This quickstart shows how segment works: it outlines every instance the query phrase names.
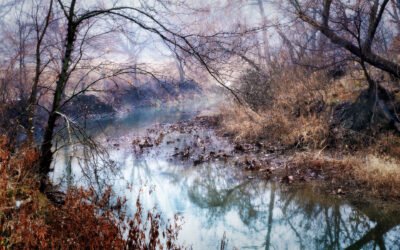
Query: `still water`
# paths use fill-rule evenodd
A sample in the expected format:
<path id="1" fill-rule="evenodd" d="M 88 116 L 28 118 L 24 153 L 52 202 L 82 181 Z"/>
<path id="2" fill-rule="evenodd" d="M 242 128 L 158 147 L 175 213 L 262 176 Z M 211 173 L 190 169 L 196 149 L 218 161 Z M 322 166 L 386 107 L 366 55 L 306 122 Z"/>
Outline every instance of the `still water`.
<path id="1" fill-rule="evenodd" d="M 174 147 L 181 147 L 190 139 L 178 134 L 169 134 L 158 149 L 137 157 L 132 149 L 131 142 L 135 135 L 142 135 L 146 133 L 145 129 L 158 123 L 170 123 L 194 117 L 202 106 L 193 104 L 183 106 L 153 107 L 137 108 L 115 117 L 87 123 L 91 135 L 95 137 L 107 148 L 111 158 L 119 168 L 113 172 L 113 178 L 109 178 L 110 173 L 100 173 L 101 176 L 107 176 L 107 183 L 111 183 L 116 193 L 127 198 L 132 214 L 140 188 L 140 196 L 145 208 L 150 209 L 156 206 L 166 220 L 177 214 L 183 217 L 184 223 L 179 235 L 179 241 L 195 249 L 217 249 L 225 232 L 228 241 L 228 250 L 234 247 L 241 249 L 400 249 L 400 214 L 392 209 L 383 209 L 370 204 L 354 206 L 318 191 L 313 185 L 300 188 L 296 191 L 290 191 L 279 183 L 247 178 L 229 162 L 214 162 L 193 166 L 169 159 Z M 66 174 L 66 166 L 72 155 L 72 173 L 74 181 L 84 183 L 85 169 L 77 160 L 85 156 L 80 147 L 68 147 L 57 154 L 52 179 L 56 182 L 60 182 Z M 213 140 L 216 147 L 229 148 L 229 143 Z M 179 141 L 168 145 L 164 141 L 181 137 Z M 214 139 L 212 131 L 200 131 Z"/>

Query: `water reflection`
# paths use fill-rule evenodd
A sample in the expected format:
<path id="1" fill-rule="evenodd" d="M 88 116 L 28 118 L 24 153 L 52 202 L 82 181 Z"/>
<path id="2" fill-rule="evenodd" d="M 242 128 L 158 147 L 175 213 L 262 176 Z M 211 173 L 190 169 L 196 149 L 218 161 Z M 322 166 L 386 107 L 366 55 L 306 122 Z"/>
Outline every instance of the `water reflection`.
<path id="1" fill-rule="evenodd" d="M 289 192 L 276 183 L 271 183 L 246 178 L 232 171 L 232 167 L 221 162 L 194 167 L 174 164 L 164 160 L 144 159 L 132 161 L 129 180 L 146 180 L 147 185 L 155 185 L 152 195 L 144 197 L 149 208 L 157 204 L 162 213 L 171 217 L 174 213 L 178 212 L 184 216 L 185 223 L 181 236 L 182 241 L 193 245 L 194 249 L 216 249 L 222 236 L 225 231 L 230 245 L 243 249 L 387 249 L 398 249 L 400 245 L 400 217 L 399 213 L 370 206 L 359 209 L 319 192 L 312 186 Z"/>
<path id="2" fill-rule="evenodd" d="M 193 249 L 217 249 L 225 231 L 230 245 L 243 249 L 400 249 L 400 213 L 390 209 L 383 209 L 373 205 L 354 206 L 319 192 L 316 187 L 311 186 L 288 192 L 281 184 L 248 178 L 228 163 L 222 162 L 206 163 L 195 167 L 167 160 L 176 145 L 166 145 L 160 154 L 151 153 L 137 159 L 130 147 L 130 130 L 137 129 L 153 123 L 157 120 L 171 122 L 191 116 L 176 110 L 153 110 L 151 108 L 134 111 L 139 112 L 114 120 L 112 125 L 104 123 L 101 129 L 116 138 L 127 136 L 126 144 L 121 143 L 121 147 L 110 149 L 109 154 L 121 168 L 120 174 L 111 181 L 114 190 L 119 194 L 128 198 L 129 212 L 134 212 L 138 191 L 142 189 L 141 196 L 144 206 L 150 210 L 156 205 L 166 220 L 177 213 L 183 216 L 185 223 L 180 234 L 180 241 L 193 245 Z M 71 153 L 67 150 L 58 155 L 55 176 L 62 176 Z M 71 171 L 75 181 L 82 177 L 82 168 L 72 159 Z"/>
<path id="3" fill-rule="evenodd" d="M 50 175 L 54 183 L 66 186 L 70 184 L 73 179 L 78 185 L 86 187 L 91 187 L 97 190 L 101 190 L 111 183 L 110 179 L 118 178 L 119 165 L 115 164 L 114 160 L 124 159 L 132 152 L 129 151 L 132 139 L 136 135 L 143 132 L 150 126 L 154 124 L 165 123 L 169 123 L 192 118 L 199 112 L 197 111 L 204 109 L 207 100 L 202 100 L 194 99 L 194 100 L 175 105 L 167 105 L 156 107 L 139 107 L 119 113 L 118 116 L 106 117 L 101 119 L 84 121 L 81 125 L 85 127 L 85 138 L 96 141 L 97 145 L 90 143 L 83 145 L 78 142 L 82 139 L 82 135 L 72 134 L 73 145 L 70 145 L 69 135 L 68 131 L 60 131 L 61 138 L 56 143 L 60 149 L 56 152 L 53 167 L 54 171 Z M 114 159 L 109 159 L 109 153 L 120 149 L 123 154 Z M 123 168 L 126 164 L 122 163 Z"/>
<path id="4" fill-rule="evenodd" d="M 186 102 L 183 104 L 179 105 L 156 107 L 139 107 L 131 109 L 127 109 L 126 112 L 122 112 L 115 117 L 107 117 L 100 120 L 96 120 L 88 121 L 86 125 L 89 134 L 99 136 L 111 136 L 116 138 L 130 134 L 134 129 L 136 133 L 142 131 L 147 127 L 153 124 L 164 123 L 169 123 L 190 118 L 194 116 L 196 111 L 201 110 L 204 105 L 204 101 L 194 100 L 191 102 Z"/>

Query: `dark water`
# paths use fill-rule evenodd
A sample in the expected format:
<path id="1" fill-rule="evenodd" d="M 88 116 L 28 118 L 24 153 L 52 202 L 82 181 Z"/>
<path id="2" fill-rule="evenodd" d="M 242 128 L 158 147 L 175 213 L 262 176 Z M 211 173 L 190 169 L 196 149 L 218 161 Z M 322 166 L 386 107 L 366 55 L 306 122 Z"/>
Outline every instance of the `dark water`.
<path id="1" fill-rule="evenodd" d="M 90 122 L 88 126 L 93 134 L 106 144 L 107 138 L 118 142 L 118 146 L 110 146 L 109 154 L 122 169 L 112 182 L 114 190 L 119 194 L 127 197 L 129 207 L 133 209 L 140 188 L 143 205 L 150 210 L 155 204 L 165 220 L 177 214 L 184 217 L 184 222 L 179 240 L 196 249 L 218 249 L 221 239 L 225 233 L 228 240 L 229 249 L 235 247 L 242 249 L 400 249 L 400 214 L 389 207 L 385 210 L 373 204 L 354 206 L 318 191 L 317 187 L 309 186 L 300 188 L 296 191 L 287 191 L 288 188 L 277 183 L 247 178 L 228 162 L 205 163 L 196 167 L 168 159 L 176 145 L 162 144 L 160 150 L 146 154 L 138 158 L 134 154 L 130 143 L 134 134 L 145 133 L 143 129 L 155 123 L 173 122 L 193 117 L 196 113 L 187 112 L 202 109 L 202 105 L 195 102 L 189 105 L 159 108 L 154 107 L 137 109 L 119 117 Z M 58 181 L 65 173 L 65 158 L 73 153 L 70 149 L 58 155 L 53 179 Z M 79 181 L 82 176 L 80 165 L 73 161 L 72 170 L 75 179 Z M 179 144 L 185 144 L 190 139 L 178 134 L 169 134 L 165 140 L 180 137 Z M 228 143 L 213 140 L 216 147 L 228 148 Z M 127 183 L 133 184 L 133 189 L 126 190 Z M 213 138 L 212 131 L 201 131 Z M 75 157 L 79 157 L 80 153 L 75 151 Z"/>

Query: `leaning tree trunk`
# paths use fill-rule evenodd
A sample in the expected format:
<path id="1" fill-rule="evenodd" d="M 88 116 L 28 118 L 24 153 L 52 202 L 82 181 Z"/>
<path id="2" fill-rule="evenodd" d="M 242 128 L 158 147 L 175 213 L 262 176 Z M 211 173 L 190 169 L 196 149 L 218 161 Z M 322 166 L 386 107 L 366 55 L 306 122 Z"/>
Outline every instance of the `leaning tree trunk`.
<path id="1" fill-rule="evenodd" d="M 53 135 L 56 121 L 57 119 L 57 114 L 55 113 L 51 113 L 49 117 L 47 126 L 45 132 L 43 141 L 41 146 L 40 163 L 39 173 L 41 176 L 41 184 L 40 188 L 42 192 L 44 190 L 46 186 L 47 176 L 50 171 L 50 168 L 53 157 L 52 146 Z"/>
<path id="2" fill-rule="evenodd" d="M 67 71 L 69 63 L 70 58 L 70 54 L 65 57 L 63 71 L 60 76 L 59 81 L 58 79 L 56 90 L 54 96 L 52 109 L 50 113 L 45 131 L 40 153 L 40 164 L 39 173 L 41 177 L 41 186 L 40 188 L 43 192 L 47 184 L 47 180 L 50 169 L 51 163 L 53 158 L 52 143 L 54 135 L 54 131 L 56 124 L 57 119 L 59 115 L 58 110 L 60 106 L 61 99 L 65 84 L 67 80 Z"/>

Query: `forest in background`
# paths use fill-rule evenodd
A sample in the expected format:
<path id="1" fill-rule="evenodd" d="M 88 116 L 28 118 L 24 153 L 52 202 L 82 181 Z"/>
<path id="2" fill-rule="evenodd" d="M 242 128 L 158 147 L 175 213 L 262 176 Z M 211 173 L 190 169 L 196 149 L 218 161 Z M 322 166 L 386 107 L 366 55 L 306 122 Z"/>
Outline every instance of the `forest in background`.
<path id="1" fill-rule="evenodd" d="M 72 143 L 69 135 L 73 135 L 78 144 L 89 149 L 95 155 L 103 155 L 105 150 L 87 135 L 81 123 L 88 115 L 105 113 L 110 114 L 121 106 L 121 99 L 131 104 L 135 94 L 149 103 L 154 96 L 160 101 L 221 91 L 216 85 L 225 90 L 227 96 L 217 113 L 220 129 L 237 144 L 262 144 L 284 149 L 297 169 L 313 167 L 329 172 L 340 170 L 340 175 L 331 178 L 346 183 L 348 189 L 360 188 L 372 196 L 399 201 L 400 171 L 400 90 L 399 86 L 400 68 L 400 0 L 349 1 L 275 0 L 186 1 L 133 1 L 19 0 L 13 1 L 1 0 L 0 5 L 0 56 L 1 168 L 0 241 L 2 246 L 35 247 L 86 246 L 86 238 L 97 239 L 119 248 L 134 246 L 154 248 L 159 243 L 157 215 L 149 215 L 151 238 L 141 235 L 141 221 L 132 220 L 129 225 L 130 239 L 122 238 L 124 214 L 116 216 L 123 206 L 109 205 L 111 193 L 100 194 L 74 187 L 65 195 L 53 187 L 48 177 L 55 152 Z M 93 219 L 86 221 L 88 230 L 79 235 L 69 233 L 80 229 L 83 218 L 76 218 L 70 209 L 76 209 Z M 167 227 L 167 248 L 174 248 L 175 231 Z M 57 225 L 67 223 L 71 227 L 58 230 Z M 105 232 L 89 229 L 101 224 Z M 23 200 L 22 205 L 15 206 L 15 200 Z"/>

